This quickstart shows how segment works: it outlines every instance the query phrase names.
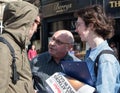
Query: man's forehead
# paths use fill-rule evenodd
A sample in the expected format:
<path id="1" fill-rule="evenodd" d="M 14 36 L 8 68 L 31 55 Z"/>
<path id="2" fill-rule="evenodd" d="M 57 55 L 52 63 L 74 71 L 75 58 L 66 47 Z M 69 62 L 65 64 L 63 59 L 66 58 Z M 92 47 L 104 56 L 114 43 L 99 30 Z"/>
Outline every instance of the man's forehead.
<path id="1" fill-rule="evenodd" d="M 64 38 L 65 35 L 66 34 L 61 31 L 59 31 L 57 32 L 53 35 L 59 37 L 63 36 Z"/>
<path id="2" fill-rule="evenodd" d="M 66 38 L 65 34 L 61 33 L 56 33 L 52 36 L 58 39 Z"/>

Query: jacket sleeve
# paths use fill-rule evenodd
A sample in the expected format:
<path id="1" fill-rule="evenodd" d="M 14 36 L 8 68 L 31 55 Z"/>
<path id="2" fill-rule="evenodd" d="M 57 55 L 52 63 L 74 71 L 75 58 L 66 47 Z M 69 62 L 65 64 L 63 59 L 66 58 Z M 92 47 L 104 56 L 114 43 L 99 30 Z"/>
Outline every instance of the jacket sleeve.
<path id="1" fill-rule="evenodd" d="M 9 85 L 10 78 L 11 68 L 11 64 L 12 56 L 11 56 L 9 48 L 8 49 L 7 45 L 0 43 L 0 91 L 1 93 L 5 93 Z"/>

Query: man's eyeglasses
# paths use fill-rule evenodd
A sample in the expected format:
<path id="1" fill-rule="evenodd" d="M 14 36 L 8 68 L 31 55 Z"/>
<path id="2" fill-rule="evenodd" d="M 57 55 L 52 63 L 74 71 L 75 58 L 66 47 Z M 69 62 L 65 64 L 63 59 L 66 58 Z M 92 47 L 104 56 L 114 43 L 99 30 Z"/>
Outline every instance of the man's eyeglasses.
<path id="1" fill-rule="evenodd" d="M 50 42 L 54 42 L 53 41 L 58 45 L 69 44 L 71 43 L 69 43 L 63 42 L 53 37 L 51 39 L 50 37 Z"/>

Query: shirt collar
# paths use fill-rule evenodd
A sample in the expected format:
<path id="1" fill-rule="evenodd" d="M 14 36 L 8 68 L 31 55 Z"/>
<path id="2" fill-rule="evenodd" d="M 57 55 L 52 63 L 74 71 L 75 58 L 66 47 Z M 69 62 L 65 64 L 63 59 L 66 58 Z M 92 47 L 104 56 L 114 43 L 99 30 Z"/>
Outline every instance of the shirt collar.
<path id="1" fill-rule="evenodd" d="M 70 55 L 68 53 L 59 61 L 71 60 L 72 59 Z M 47 61 L 49 64 L 49 62 L 53 62 L 54 59 L 53 58 L 49 53 L 49 57 Z"/>
<path id="2" fill-rule="evenodd" d="M 47 63 L 51 61 L 52 59 L 52 57 L 49 53 L 48 51 L 49 56 L 47 62 Z"/>

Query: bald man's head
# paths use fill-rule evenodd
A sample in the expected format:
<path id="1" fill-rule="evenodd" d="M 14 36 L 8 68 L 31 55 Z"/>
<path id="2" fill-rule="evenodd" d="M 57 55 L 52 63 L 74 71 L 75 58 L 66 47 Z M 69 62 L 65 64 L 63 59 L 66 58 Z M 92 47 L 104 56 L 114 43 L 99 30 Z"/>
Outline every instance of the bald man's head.
<path id="1" fill-rule="evenodd" d="M 63 41 L 70 44 L 74 44 L 74 38 L 71 32 L 67 30 L 57 30 L 59 31 L 55 32 L 53 36 L 57 34 L 58 35 L 65 40 L 63 40 Z"/>

